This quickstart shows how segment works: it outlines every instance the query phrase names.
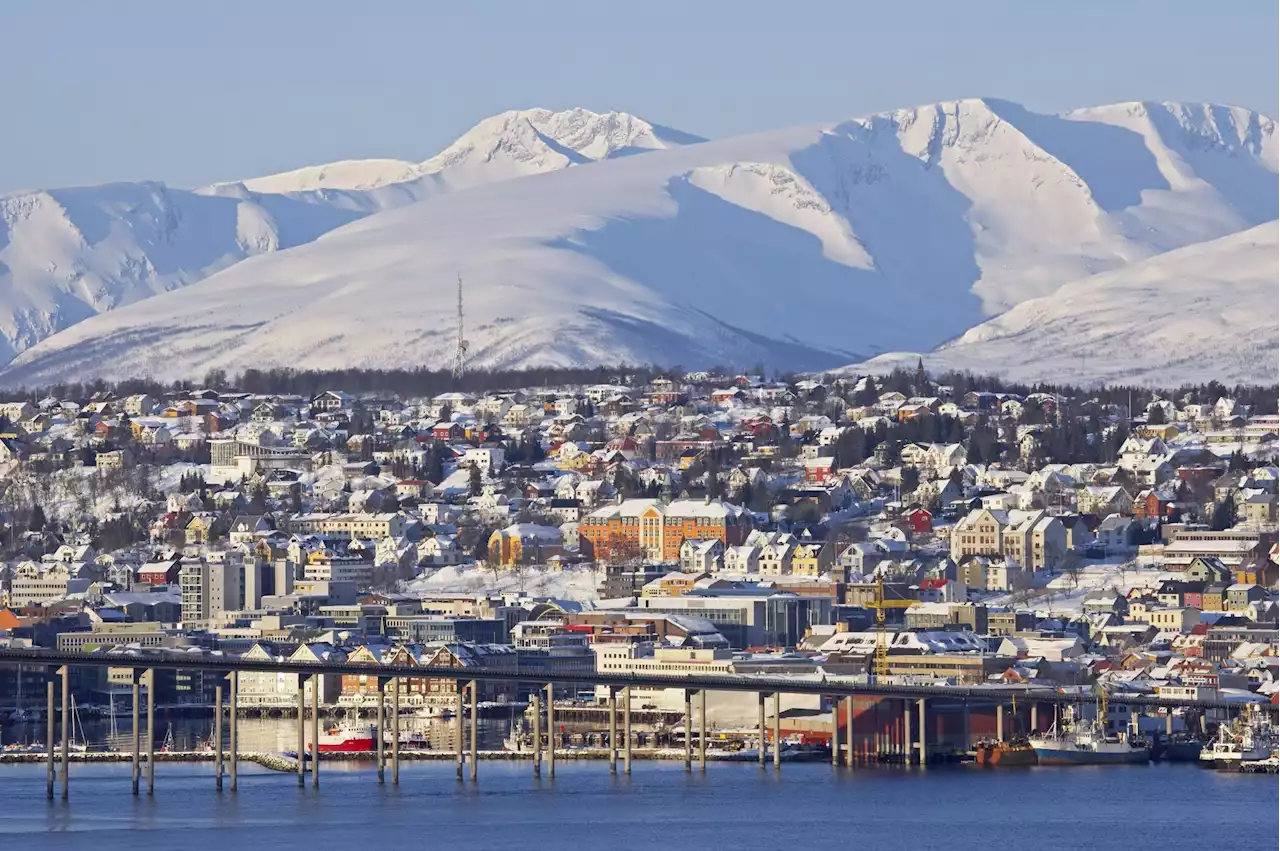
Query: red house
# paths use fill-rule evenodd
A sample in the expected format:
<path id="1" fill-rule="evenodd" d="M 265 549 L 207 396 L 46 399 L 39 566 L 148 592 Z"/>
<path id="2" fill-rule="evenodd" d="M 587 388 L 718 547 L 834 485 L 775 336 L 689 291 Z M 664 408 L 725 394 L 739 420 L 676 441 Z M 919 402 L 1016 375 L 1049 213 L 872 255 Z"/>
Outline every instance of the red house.
<path id="1" fill-rule="evenodd" d="M 432 427 L 433 436 L 438 440 L 443 441 L 453 441 L 462 440 L 465 436 L 465 431 L 462 426 L 455 422 L 441 422 Z"/>
<path id="2" fill-rule="evenodd" d="M 1170 503 L 1162 501 L 1154 489 L 1143 489 L 1134 499 L 1132 509 L 1133 516 L 1137 518 L 1161 518 L 1167 516 L 1171 511 L 1173 507 Z"/>
<path id="3" fill-rule="evenodd" d="M 933 515 L 926 509 L 918 505 L 907 510 L 904 515 L 904 519 L 910 529 L 913 536 L 932 533 L 933 527 Z"/>
<path id="4" fill-rule="evenodd" d="M 815 484 L 822 484 L 836 472 L 836 459 L 832 457 L 821 457 L 804 460 L 803 465 L 806 483 Z"/>

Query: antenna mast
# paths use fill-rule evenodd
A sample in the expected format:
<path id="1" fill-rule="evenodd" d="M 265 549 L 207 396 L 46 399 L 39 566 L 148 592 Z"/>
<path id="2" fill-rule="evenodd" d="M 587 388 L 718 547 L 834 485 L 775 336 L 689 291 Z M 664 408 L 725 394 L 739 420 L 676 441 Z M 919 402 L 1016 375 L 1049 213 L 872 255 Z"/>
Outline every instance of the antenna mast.
<path id="1" fill-rule="evenodd" d="M 462 279 L 459 273 L 457 281 L 457 335 L 455 356 L 452 371 L 453 378 L 458 382 L 462 379 L 465 369 L 465 360 L 467 348 L 467 343 L 464 337 L 463 290 Z"/>

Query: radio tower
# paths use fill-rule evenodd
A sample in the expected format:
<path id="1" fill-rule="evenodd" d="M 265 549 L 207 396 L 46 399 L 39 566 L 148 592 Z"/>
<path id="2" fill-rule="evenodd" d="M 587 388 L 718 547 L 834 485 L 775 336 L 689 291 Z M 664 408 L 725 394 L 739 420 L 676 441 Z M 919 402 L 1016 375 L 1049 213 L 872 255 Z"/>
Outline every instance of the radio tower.
<path id="1" fill-rule="evenodd" d="M 464 338 L 463 311 L 463 293 L 461 276 L 459 275 L 457 281 L 457 332 L 456 349 L 452 373 L 456 382 L 460 382 L 465 370 L 465 360 L 467 348 L 467 343 Z"/>

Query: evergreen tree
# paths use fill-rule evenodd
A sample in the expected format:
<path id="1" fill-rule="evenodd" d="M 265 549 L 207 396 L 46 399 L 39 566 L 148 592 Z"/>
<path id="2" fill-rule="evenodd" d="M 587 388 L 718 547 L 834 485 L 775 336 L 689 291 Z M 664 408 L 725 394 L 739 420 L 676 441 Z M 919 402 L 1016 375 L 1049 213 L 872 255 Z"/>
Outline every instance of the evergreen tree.
<path id="1" fill-rule="evenodd" d="M 879 393 L 875 381 L 871 376 L 867 376 L 862 387 L 854 394 L 854 404 L 860 407 L 865 407 L 875 404 L 879 398 Z"/>
<path id="2" fill-rule="evenodd" d="M 1211 516 L 1210 525 L 1211 531 L 1221 531 L 1233 527 L 1237 521 L 1237 512 L 1234 499 L 1229 496 L 1227 498 L 1215 504 Z"/>
<path id="3" fill-rule="evenodd" d="M 33 505 L 28 524 L 29 531 L 38 532 L 43 530 L 47 523 L 45 512 L 38 503 Z"/>

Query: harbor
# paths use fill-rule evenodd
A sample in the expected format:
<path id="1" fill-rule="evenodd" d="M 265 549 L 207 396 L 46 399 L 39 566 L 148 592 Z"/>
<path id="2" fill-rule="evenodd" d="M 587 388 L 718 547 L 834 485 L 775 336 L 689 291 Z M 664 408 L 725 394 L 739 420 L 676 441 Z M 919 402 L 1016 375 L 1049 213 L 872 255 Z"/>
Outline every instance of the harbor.
<path id="1" fill-rule="evenodd" d="M 1142 737 L 1127 733 L 1107 733 L 1093 720 L 1075 719 L 1069 707 L 1062 721 L 1031 737 L 1026 730 L 1012 729 L 1004 742 L 993 736 L 977 739 L 969 748 L 931 749 L 928 766 L 968 763 L 996 769 L 1037 765 L 1194 763 L 1223 771 L 1267 773 L 1276 771 L 1277 735 L 1270 716 L 1264 711 L 1249 712 L 1198 737 L 1186 731 Z M 556 731 L 538 730 L 539 747 L 535 749 L 532 707 L 490 707 L 478 713 L 476 760 L 513 762 L 543 760 L 554 745 L 556 759 L 576 761 L 610 761 L 608 710 L 565 700 L 555 705 Z M 687 757 L 714 762 L 760 762 L 760 730 L 748 727 L 710 728 L 704 750 L 695 725 L 686 751 L 683 718 L 674 713 L 636 712 L 631 733 L 630 758 L 637 761 L 681 761 Z M 297 771 L 297 719 L 248 713 L 238 719 L 234 756 L 228 728 L 222 731 L 222 755 L 286 772 Z M 130 719 L 127 713 L 102 715 L 94 709 L 84 718 L 74 711 L 67 757 L 72 765 L 126 763 L 133 761 Z M 157 764 L 216 762 L 216 726 L 210 710 L 203 717 L 186 714 L 162 715 L 152 753 Z M 397 759 L 407 762 L 458 760 L 458 719 L 406 713 L 399 720 Z M 376 726 L 339 710 L 321 714 L 325 724 L 319 728 L 321 759 L 327 763 L 373 764 L 377 759 Z M 778 762 L 832 761 L 833 755 L 829 713 L 826 720 L 784 716 L 776 731 L 766 724 L 764 760 L 771 760 L 775 741 L 781 741 Z M 49 758 L 42 725 L 29 721 L 4 727 L 0 751 L 0 765 L 44 763 Z M 848 740 L 840 744 L 839 764 L 863 766 L 911 764 L 904 752 L 892 748 L 880 754 L 854 749 L 851 764 Z M 382 739 L 388 751 L 396 725 L 387 719 Z M 61 742 L 54 739 L 54 754 L 60 759 Z M 309 738 L 303 748 L 309 759 L 312 746 Z M 624 758 L 621 742 L 613 758 Z"/>

